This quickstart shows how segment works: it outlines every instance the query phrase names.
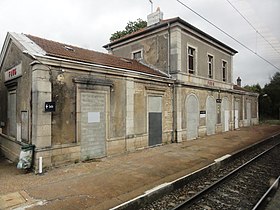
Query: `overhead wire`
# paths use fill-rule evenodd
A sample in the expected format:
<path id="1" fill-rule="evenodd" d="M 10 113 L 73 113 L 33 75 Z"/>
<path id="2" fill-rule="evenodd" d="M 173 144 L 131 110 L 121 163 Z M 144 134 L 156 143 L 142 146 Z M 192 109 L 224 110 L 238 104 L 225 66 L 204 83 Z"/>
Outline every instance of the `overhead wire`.
<path id="1" fill-rule="evenodd" d="M 272 66 L 279 71 L 280 71 L 280 68 L 275 65 L 265 58 L 260 55 L 256 52 L 255 52 L 250 48 L 248 47 L 244 44 L 238 40 L 222 29 L 210 21 L 206 18 L 201 15 L 190 7 L 186 5 L 186 4 L 179 0 L 175 0 L 179 3 L 198 16 L 208 23 L 221 32 L 232 39 L 233 40 L 248 50 Z"/>
<path id="2" fill-rule="evenodd" d="M 265 37 L 266 36 L 264 36 L 259 32 L 260 31 L 255 28 L 257 27 L 254 27 L 254 26 L 241 12 L 228 0 L 226 0 L 241 17 L 255 30 L 257 34 L 258 34 L 273 48 L 280 56 L 280 52 L 271 44 L 272 43 L 268 41 Z"/>

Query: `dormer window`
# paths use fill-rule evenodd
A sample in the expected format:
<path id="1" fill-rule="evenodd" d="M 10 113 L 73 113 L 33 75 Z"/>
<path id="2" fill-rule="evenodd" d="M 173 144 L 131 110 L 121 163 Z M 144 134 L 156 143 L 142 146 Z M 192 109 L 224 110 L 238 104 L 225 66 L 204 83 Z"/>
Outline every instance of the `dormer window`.
<path id="1" fill-rule="evenodd" d="M 143 59 L 142 50 L 140 50 L 132 52 L 132 59 L 139 60 Z"/>
<path id="2" fill-rule="evenodd" d="M 75 50 L 71 47 L 66 45 L 63 47 L 68 51 L 73 51 Z"/>

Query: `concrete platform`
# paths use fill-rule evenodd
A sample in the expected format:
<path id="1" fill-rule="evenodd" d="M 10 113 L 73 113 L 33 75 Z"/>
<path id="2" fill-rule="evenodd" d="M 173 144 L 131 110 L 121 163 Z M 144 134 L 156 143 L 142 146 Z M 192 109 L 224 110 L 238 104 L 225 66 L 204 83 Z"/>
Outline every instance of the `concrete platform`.
<path id="1" fill-rule="evenodd" d="M 259 141 L 267 137 L 280 132 L 280 126 L 265 125 L 261 125 L 228 132 L 177 144 L 171 144 L 142 150 L 127 154 L 120 155 L 115 157 L 108 157 L 95 162 L 80 163 L 53 169 L 41 175 L 37 175 L 18 170 L 15 165 L 4 160 L 0 160 L 0 183 L 2 183 L 0 189 L 0 206 L 7 206 L 4 197 L 11 193 L 25 192 L 23 198 L 28 197 L 27 202 L 17 204 L 11 207 L 4 207 L 7 209 L 12 209 L 28 207 L 30 209 L 109 209 L 142 194 L 155 187 L 174 180 L 191 173 L 214 162 L 214 160 L 242 149 Z M 17 198 L 22 201 L 20 196 Z"/>

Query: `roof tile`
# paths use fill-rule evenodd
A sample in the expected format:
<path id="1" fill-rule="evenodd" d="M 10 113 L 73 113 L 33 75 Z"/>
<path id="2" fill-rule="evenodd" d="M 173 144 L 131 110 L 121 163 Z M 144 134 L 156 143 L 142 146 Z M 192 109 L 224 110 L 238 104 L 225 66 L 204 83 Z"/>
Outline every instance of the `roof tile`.
<path id="1" fill-rule="evenodd" d="M 38 45 L 50 56 L 78 61 L 95 64 L 103 65 L 111 67 L 121 68 L 138 72 L 150 74 L 160 76 L 167 76 L 159 71 L 158 71 L 140 63 L 136 60 L 124 58 L 113 55 L 107 54 L 86 49 L 74 46 L 53 41 L 45 39 L 30 35 L 25 35 L 30 39 Z"/>

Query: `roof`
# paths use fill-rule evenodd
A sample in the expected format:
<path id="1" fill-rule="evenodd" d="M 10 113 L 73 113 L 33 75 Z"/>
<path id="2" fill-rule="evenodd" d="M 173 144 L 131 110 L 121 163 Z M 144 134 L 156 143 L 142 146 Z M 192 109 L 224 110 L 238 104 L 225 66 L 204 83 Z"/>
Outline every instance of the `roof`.
<path id="1" fill-rule="evenodd" d="M 257 94 L 259 94 L 255 92 L 239 86 L 238 85 L 234 85 L 233 88 L 235 90 L 244 91 L 244 92 Z"/>
<path id="2" fill-rule="evenodd" d="M 225 48 L 230 51 L 234 54 L 238 52 L 237 51 L 220 41 L 216 39 L 208 34 L 204 32 L 192 25 L 182 19 L 178 17 L 174 17 L 176 18 L 172 18 L 163 20 L 162 19 L 160 23 L 146 27 L 135 32 L 127 35 L 111 42 L 110 43 L 103 46 L 104 48 L 108 49 L 112 46 L 132 38 L 138 36 L 151 32 L 159 28 L 165 27 L 169 25 L 167 24 L 172 24 L 177 22 L 180 23 L 186 27 L 189 28 L 194 31 L 206 38 Z"/>
<path id="3" fill-rule="evenodd" d="M 151 68 L 135 60 L 131 59 L 124 58 L 113 55 L 107 54 L 86 49 L 74 46 L 53 41 L 45 39 L 30 35 L 24 35 L 34 42 L 45 51 L 45 55 L 66 59 L 83 62 L 94 64 L 103 65 L 111 67 L 120 68 L 134 71 L 154 75 L 167 77 L 165 74 L 157 70 Z"/>

